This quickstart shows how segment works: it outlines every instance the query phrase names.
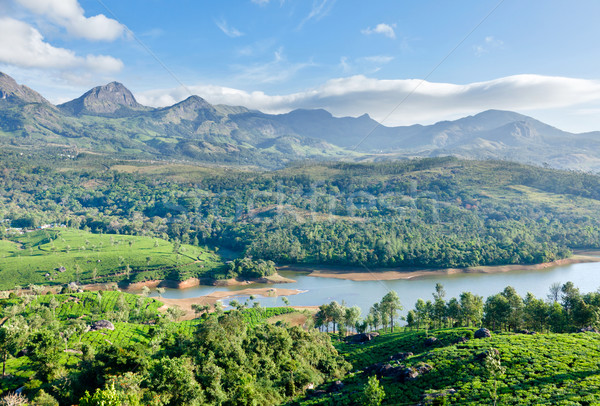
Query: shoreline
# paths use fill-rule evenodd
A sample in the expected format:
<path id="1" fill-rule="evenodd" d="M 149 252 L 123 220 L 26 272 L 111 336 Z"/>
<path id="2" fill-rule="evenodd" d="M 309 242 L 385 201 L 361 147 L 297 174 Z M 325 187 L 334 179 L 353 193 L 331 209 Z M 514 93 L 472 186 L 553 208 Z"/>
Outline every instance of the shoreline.
<path id="1" fill-rule="evenodd" d="M 202 285 L 223 287 L 232 286 L 241 286 L 257 284 L 295 283 L 296 280 L 284 277 L 276 273 L 266 277 L 244 280 L 239 280 L 234 278 L 228 279 L 198 278 L 190 278 L 183 281 L 179 281 L 166 279 L 162 279 L 150 280 L 132 283 L 124 286 L 118 285 L 123 290 L 130 293 L 139 291 L 145 286 L 149 288 L 153 288 L 162 287 L 176 289 L 184 289 Z M 117 282 L 106 282 L 108 283 L 87 284 L 82 287 L 87 290 L 110 290 L 109 286 L 114 286 Z"/>
<path id="2" fill-rule="evenodd" d="M 570 257 L 546 263 L 527 265 L 510 265 L 482 266 L 462 268 L 429 269 L 423 268 L 416 269 L 398 268 L 372 268 L 369 273 L 365 268 L 347 268 L 331 266 L 319 266 L 319 267 L 299 265 L 279 267 L 278 269 L 291 271 L 308 272 L 308 276 L 315 277 L 339 279 L 355 281 L 375 281 L 398 280 L 408 280 L 427 276 L 446 275 L 451 275 L 465 273 L 479 273 L 483 274 L 500 273 L 521 270 L 527 271 L 544 269 L 557 266 L 586 263 L 600 262 L 600 258 L 583 254 L 583 252 Z"/>
<path id="3" fill-rule="evenodd" d="M 313 277 L 340 279 L 355 281 L 370 281 L 407 280 L 430 276 L 443 275 L 452 275 L 464 273 L 477 273 L 484 274 L 501 273 L 521 270 L 526 271 L 546 269 L 551 267 L 575 264 L 600 262 L 600 250 L 577 250 L 572 257 L 540 264 L 522 265 L 517 264 L 469 267 L 465 268 L 446 268 L 442 269 L 432 268 L 366 268 L 329 265 L 305 265 L 301 264 L 277 266 L 277 271 L 303 272 Z M 162 287 L 176 289 L 186 289 L 202 285 L 219 287 L 242 286 L 257 284 L 293 283 L 297 281 L 276 273 L 270 276 L 251 280 L 199 278 L 191 278 L 183 281 L 167 280 L 151 280 L 133 283 L 121 288 L 126 292 L 135 293 L 139 291 L 145 286 L 151 288 Z M 82 285 L 84 289 L 92 291 L 102 289 L 108 291 L 115 282 Z M 251 287 L 240 291 L 252 290 Z"/>
<path id="4" fill-rule="evenodd" d="M 194 312 L 192 309 L 192 305 L 196 304 L 213 306 L 218 301 L 227 298 L 238 296 L 249 296 L 251 295 L 267 297 L 275 297 L 295 295 L 305 292 L 305 291 L 298 289 L 268 288 L 248 288 L 237 291 L 216 291 L 206 295 L 190 298 L 174 299 L 155 297 L 153 298 L 163 303 L 165 307 L 177 306 L 186 312 L 186 314 L 178 320 L 191 320 L 195 318 Z M 211 308 L 210 312 L 215 311 Z"/>

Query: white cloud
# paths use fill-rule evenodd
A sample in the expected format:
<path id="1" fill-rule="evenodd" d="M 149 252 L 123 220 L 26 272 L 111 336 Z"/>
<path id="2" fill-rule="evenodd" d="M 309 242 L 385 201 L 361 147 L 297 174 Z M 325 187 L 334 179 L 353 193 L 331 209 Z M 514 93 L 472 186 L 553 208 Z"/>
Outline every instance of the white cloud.
<path id="1" fill-rule="evenodd" d="M 220 30 L 228 36 L 232 38 L 243 36 L 244 34 L 235 28 L 228 25 L 228 23 L 223 19 L 214 22 Z"/>
<path id="2" fill-rule="evenodd" d="M 504 43 L 502 40 L 497 39 L 492 36 L 487 36 L 482 44 L 475 45 L 473 48 L 477 56 L 481 56 L 485 54 L 490 52 L 492 49 L 501 48 L 503 47 Z"/>
<path id="3" fill-rule="evenodd" d="M 396 38 L 395 30 L 393 29 L 397 26 L 394 24 L 390 25 L 383 23 L 381 23 L 373 28 L 368 28 L 361 30 L 361 33 L 368 35 L 377 34 L 381 34 L 389 38 L 394 39 Z"/>
<path id="4" fill-rule="evenodd" d="M 359 58 L 358 60 L 361 61 L 378 64 L 385 64 L 391 62 L 394 58 L 394 57 L 387 55 L 374 55 L 376 56 L 371 56 Z"/>
<path id="5" fill-rule="evenodd" d="M 92 40 L 103 40 L 112 41 L 122 36 L 125 27 L 117 21 L 113 19 L 108 18 L 102 14 L 90 17 L 85 17 L 83 8 L 80 5 L 77 0 L 14 0 L 19 4 L 35 14 L 43 16 L 53 23 L 58 25 L 66 29 L 68 33 L 77 37 Z"/>
<path id="6" fill-rule="evenodd" d="M 336 0 L 313 0 L 313 4 L 309 13 L 300 23 L 297 28 L 300 29 L 309 21 L 313 19 L 317 21 L 329 14 L 334 5 Z"/>
<path id="7" fill-rule="evenodd" d="M 263 6 L 269 3 L 270 0 L 251 0 L 251 2 L 257 4 L 261 6 Z"/>
<path id="8" fill-rule="evenodd" d="M 331 80 L 316 88 L 297 93 L 282 95 L 269 95 L 262 92 L 247 92 L 242 90 L 218 86 L 189 86 L 192 91 L 214 104 L 240 105 L 270 113 L 285 113 L 297 108 L 324 108 L 337 116 L 357 116 L 367 113 L 377 120 L 382 120 L 390 115 L 385 121 L 385 125 L 408 125 L 416 123 L 431 123 L 446 119 L 452 119 L 480 112 L 487 109 L 499 109 L 523 111 L 563 108 L 600 100 L 600 81 L 536 75 L 516 75 L 493 80 L 462 85 L 447 83 L 433 83 L 414 79 L 400 80 L 382 80 L 359 76 L 353 76 Z M 182 100 L 190 95 L 182 88 L 166 90 L 156 90 L 135 94 L 139 101 L 147 105 L 160 106 L 169 105 Z"/>
<path id="9" fill-rule="evenodd" d="M 63 48 L 55 47 L 45 41 L 41 33 L 36 29 L 24 22 L 3 16 L 0 20 L 0 62 L 20 67 L 31 68 L 41 68 L 64 69 L 81 68 L 93 70 L 99 72 L 113 72 L 121 70 L 124 64 L 118 59 L 103 55 L 96 55 L 78 56 L 73 51 Z"/>
<path id="10" fill-rule="evenodd" d="M 301 70 L 314 65 L 311 61 L 307 62 L 292 63 L 288 61 L 283 52 L 282 47 L 273 53 L 273 60 L 263 63 L 244 65 L 235 65 L 231 67 L 237 72 L 234 79 L 243 83 L 277 83 L 286 81 L 291 79 L 295 74 Z"/>
<path id="11" fill-rule="evenodd" d="M 388 55 L 374 55 L 370 56 L 362 57 L 351 60 L 346 57 L 341 57 L 339 65 L 343 73 L 347 75 L 358 74 L 372 74 L 381 70 L 382 66 L 390 62 L 396 58 Z"/>

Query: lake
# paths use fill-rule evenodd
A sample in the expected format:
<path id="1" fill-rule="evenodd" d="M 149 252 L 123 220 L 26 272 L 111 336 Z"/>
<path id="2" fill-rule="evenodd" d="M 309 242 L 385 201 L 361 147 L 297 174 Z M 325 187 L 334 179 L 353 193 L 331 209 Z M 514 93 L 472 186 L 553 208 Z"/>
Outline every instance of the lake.
<path id="1" fill-rule="evenodd" d="M 167 289 L 163 296 L 167 298 L 186 298 L 206 295 L 216 291 L 238 291 L 242 289 L 267 286 L 278 288 L 298 289 L 305 292 L 295 295 L 287 296 L 291 306 L 314 306 L 333 301 L 344 302 L 349 306 L 358 305 L 365 316 L 373 302 L 377 302 L 390 290 L 396 290 L 405 309 L 412 309 L 418 298 L 431 299 L 436 283 L 442 283 L 447 293 L 445 298 L 458 297 L 462 291 L 470 291 L 485 298 L 502 290 L 508 285 L 513 286 L 523 297 L 528 291 L 540 298 L 546 298 L 550 285 L 556 282 L 563 283 L 571 281 L 584 293 L 597 290 L 600 286 L 600 262 L 574 264 L 554 267 L 541 270 L 513 271 L 503 273 L 487 274 L 466 273 L 460 274 L 427 276 L 416 279 L 387 281 L 355 281 L 307 276 L 307 273 L 284 271 L 280 275 L 296 280 L 296 283 L 273 284 L 274 285 L 254 284 L 232 287 L 201 286 L 185 289 Z M 283 306 L 282 298 L 256 296 L 255 300 L 267 307 Z M 225 304 L 234 299 L 241 302 L 246 300 L 248 296 L 238 296 L 221 301 Z M 151 296 L 157 296 L 154 292 Z"/>

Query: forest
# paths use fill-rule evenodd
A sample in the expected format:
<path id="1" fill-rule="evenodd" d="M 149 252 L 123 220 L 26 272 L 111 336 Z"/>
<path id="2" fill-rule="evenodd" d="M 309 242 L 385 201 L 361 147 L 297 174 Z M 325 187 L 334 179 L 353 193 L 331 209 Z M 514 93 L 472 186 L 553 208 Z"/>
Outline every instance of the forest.
<path id="1" fill-rule="evenodd" d="M 10 238 L 11 228 L 33 228 L 48 224 L 59 224 L 97 234 L 117 234 L 159 238 L 177 245 L 205 246 L 232 252 L 234 256 L 273 261 L 277 264 L 317 264 L 406 268 L 441 268 L 549 262 L 570 256 L 574 249 L 600 247 L 599 177 L 591 174 L 555 170 L 497 161 L 463 161 L 453 158 L 434 158 L 381 163 L 301 163 L 279 171 L 265 172 L 250 169 L 208 168 L 172 164 L 148 165 L 107 162 L 83 155 L 74 159 L 52 162 L 5 151 L 1 162 L 0 216 L 9 227 L 0 229 L 3 238 Z M 175 271 L 171 278 L 182 279 Z"/>

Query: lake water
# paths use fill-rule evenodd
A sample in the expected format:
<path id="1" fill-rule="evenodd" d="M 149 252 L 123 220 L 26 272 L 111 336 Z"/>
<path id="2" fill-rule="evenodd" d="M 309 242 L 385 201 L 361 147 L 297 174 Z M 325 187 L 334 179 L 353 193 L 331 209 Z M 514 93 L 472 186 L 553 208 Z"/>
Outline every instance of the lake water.
<path id="1" fill-rule="evenodd" d="M 405 309 L 412 309 L 418 298 L 431 299 L 436 283 L 442 283 L 446 291 L 446 299 L 457 297 L 464 291 L 470 291 L 485 298 L 502 290 L 508 285 L 513 286 L 522 296 L 531 291 L 536 297 L 546 298 L 550 285 L 556 282 L 563 283 L 571 281 L 584 293 L 597 290 L 600 286 L 600 262 L 567 265 L 533 271 L 514 271 L 492 274 L 475 274 L 471 273 L 425 277 L 409 280 L 381 281 L 354 281 L 315 277 L 309 277 L 308 273 L 290 272 L 279 272 L 284 276 L 295 280 L 298 282 L 271 285 L 255 284 L 233 287 L 202 286 L 185 289 L 167 289 L 163 296 L 167 298 L 190 298 L 209 294 L 215 291 L 238 291 L 245 288 L 266 287 L 297 289 L 305 292 L 287 297 L 292 306 L 314 306 L 333 301 L 344 302 L 349 306 L 358 305 L 365 316 L 372 304 L 379 301 L 390 290 L 396 291 Z M 267 307 L 283 306 L 282 298 L 256 296 L 255 300 Z M 241 302 L 246 300 L 248 296 L 238 296 L 221 301 L 225 304 L 234 299 Z"/>

